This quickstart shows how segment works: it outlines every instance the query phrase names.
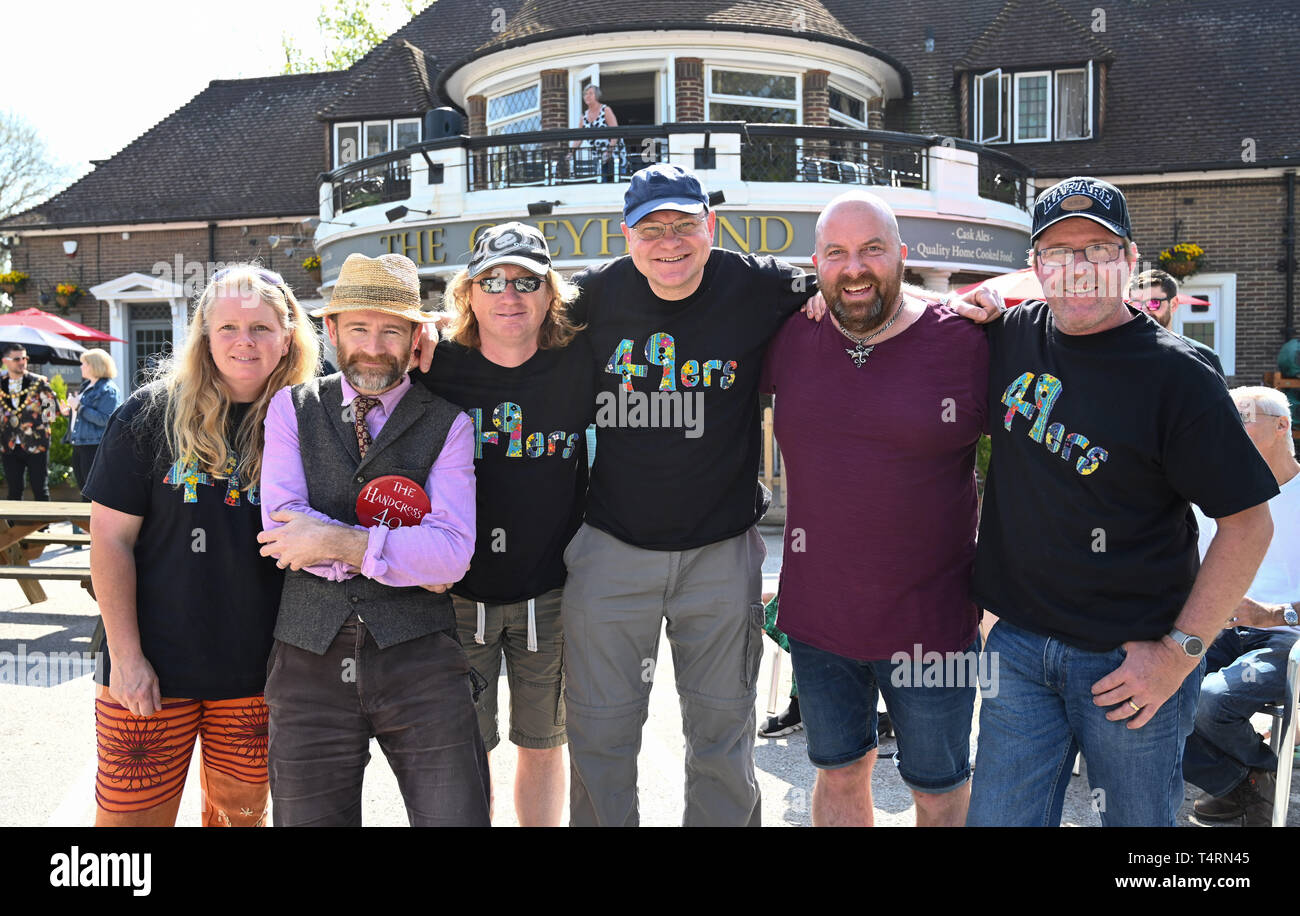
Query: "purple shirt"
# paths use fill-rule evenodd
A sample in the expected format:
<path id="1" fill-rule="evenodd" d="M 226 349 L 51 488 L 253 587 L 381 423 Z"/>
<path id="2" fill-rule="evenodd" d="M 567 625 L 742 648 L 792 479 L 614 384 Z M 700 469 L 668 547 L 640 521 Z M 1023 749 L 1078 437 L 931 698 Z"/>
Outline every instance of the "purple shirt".
<path id="1" fill-rule="evenodd" d="M 473 424 L 463 412 L 456 417 L 424 486 L 432 507 L 418 525 L 398 528 L 351 526 L 369 534 L 360 574 L 393 587 L 448 584 L 458 581 L 466 572 L 475 544 L 475 497 Z M 265 425 L 265 445 L 261 482 L 261 507 L 264 530 L 278 528 L 281 523 L 270 520 L 270 514 L 280 510 L 296 511 L 333 524 L 344 524 L 311 508 L 299 444 L 297 420 L 288 387 L 276 392 L 269 405 Z M 389 416 L 412 385 L 408 375 L 395 387 L 377 396 L 380 403 L 366 414 L 365 421 L 373 439 L 377 439 Z M 356 576 L 359 570 L 340 561 L 329 565 L 305 567 L 306 571 L 335 582 Z M 354 388 L 343 377 L 341 409 L 358 395 Z"/>
<path id="2" fill-rule="evenodd" d="M 775 433 L 780 445 L 787 506 L 778 626 L 791 637 L 822 650 L 860 660 L 888 660 L 895 652 L 966 650 L 975 637 L 979 613 L 970 596 L 977 518 L 975 456 L 987 409 L 988 348 L 983 329 L 945 307 L 930 303 L 917 321 L 898 336 L 879 344 L 860 369 L 844 351 L 854 347 L 829 318 L 817 324 L 795 314 L 772 340 L 764 364 L 763 390 L 775 392 Z"/>

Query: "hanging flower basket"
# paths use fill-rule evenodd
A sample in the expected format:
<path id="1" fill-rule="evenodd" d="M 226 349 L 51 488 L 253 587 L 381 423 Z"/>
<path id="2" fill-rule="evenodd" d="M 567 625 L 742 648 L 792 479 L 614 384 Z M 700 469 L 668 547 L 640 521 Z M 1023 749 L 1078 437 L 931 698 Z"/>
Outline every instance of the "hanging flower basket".
<path id="1" fill-rule="evenodd" d="M 1190 276 L 1200 270 L 1205 256 L 1205 250 L 1195 243 L 1179 243 L 1171 248 L 1160 252 L 1159 259 L 1159 268 L 1181 280 Z"/>
<path id="2" fill-rule="evenodd" d="M 309 277 L 315 284 L 319 285 L 321 281 L 321 261 L 319 256 L 313 254 L 302 261 L 302 267 Z"/>
<path id="3" fill-rule="evenodd" d="M 9 271 L 11 272 L 0 273 L 0 291 L 10 294 L 19 293 L 23 291 L 30 277 L 29 275 L 21 271 Z"/>
<path id="4" fill-rule="evenodd" d="M 55 289 L 55 302 L 59 309 L 65 313 L 73 305 L 81 298 L 83 291 L 75 283 L 59 283 Z"/>

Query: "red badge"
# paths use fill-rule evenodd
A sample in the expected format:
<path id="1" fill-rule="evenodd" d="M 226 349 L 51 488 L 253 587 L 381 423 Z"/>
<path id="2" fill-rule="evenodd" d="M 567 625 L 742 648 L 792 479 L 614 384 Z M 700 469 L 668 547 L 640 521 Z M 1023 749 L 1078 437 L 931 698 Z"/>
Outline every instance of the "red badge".
<path id="1" fill-rule="evenodd" d="M 391 528 L 418 525 L 431 506 L 429 497 L 420 486 L 408 478 L 397 475 L 385 475 L 369 481 L 362 489 L 356 501 L 356 512 L 359 524 L 369 527 L 383 525 Z"/>

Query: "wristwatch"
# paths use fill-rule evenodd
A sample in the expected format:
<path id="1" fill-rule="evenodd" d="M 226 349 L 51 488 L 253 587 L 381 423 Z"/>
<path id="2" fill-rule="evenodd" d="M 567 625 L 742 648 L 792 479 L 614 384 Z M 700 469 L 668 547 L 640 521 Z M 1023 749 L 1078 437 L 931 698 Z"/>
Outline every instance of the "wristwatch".
<path id="1" fill-rule="evenodd" d="M 1298 615 L 1292 604 L 1281 604 L 1282 615 L 1286 625 L 1293 626 L 1300 625 L 1300 615 Z"/>
<path id="2" fill-rule="evenodd" d="M 1203 657 L 1207 648 L 1203 640 L 1196 636 L 1184 632 L 1175 627 L 1168 634 L 1170 638 L 1180 645 L 1187 656 L 1196 659 Z"/>

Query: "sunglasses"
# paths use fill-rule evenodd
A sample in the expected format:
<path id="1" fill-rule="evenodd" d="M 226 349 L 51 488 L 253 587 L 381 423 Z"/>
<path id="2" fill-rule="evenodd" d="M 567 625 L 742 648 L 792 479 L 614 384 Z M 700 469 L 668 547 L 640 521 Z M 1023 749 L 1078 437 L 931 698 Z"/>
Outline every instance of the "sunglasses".
<path id="1" fill-rule="evenodd" d="M 1167 299 L 1144 299 L 1142 300 L 1136 300 L 1134 304 L 1153 312 L 1159 310 L 1171 301 Z"/>
<path id="2" fill-rule="evenodd" d="M 519 277 L 509 281 L 503 277 L 487 277 L 477 281 L 479 288 L 490 294 L 499 294 L 504 292 L 508 284 L 513 286 L 516 291 L 522 293 L 529 293 L 536 292 L 541 286 L 543 282 L 542 278 L 531 276 L 526 277 Z"/>
<path id="3" fill-rule="evenodd" d="M 259 268 L 255 270 L 256 276 L 265 283 L 276 286 L 284 286 L 285 282 L 281 275 L 275 272 Z M 247 266 L 233 266 L 223 268 L 215 272 L 212 278 L 213 282 L 219 282 L 224 278 L 237 271 L 247 270 Z"/>

